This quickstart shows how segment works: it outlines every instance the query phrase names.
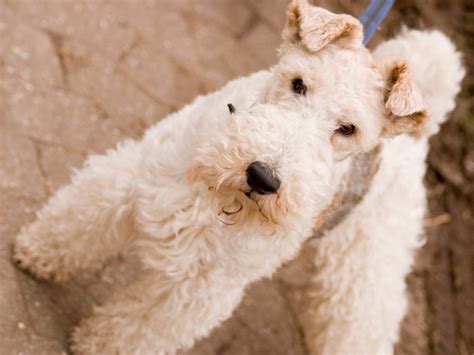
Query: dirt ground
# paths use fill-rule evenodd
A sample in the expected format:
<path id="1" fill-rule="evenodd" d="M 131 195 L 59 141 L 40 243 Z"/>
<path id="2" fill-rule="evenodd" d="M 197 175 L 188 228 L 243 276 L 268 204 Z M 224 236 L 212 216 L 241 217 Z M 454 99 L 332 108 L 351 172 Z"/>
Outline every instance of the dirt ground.
<path id="1" fill-rule="evenodd" d="M 71 168 L 79 167 L 89 153 L 103 152 L 125 137 L 139 137 L 146 127 L 188 102 L 197 95 L 216 89 L 232 78 L 267 67 L 276 61 L 275 49 L 279 44 L 279 34 L 283 24 L 287 0 L 0 0 L 0 354 L 61 354 L 67 352 L 67 335 L 72 326 L 112 289 L 123 285 L 133 277 L 133 269 L 126 266 L 132 262 L 123 257 L 113 261 L 101 271 L 87 274 L 62 286 L 34 280 L 17 270 L 10 262 L 10 242 L 20 227 L 34 218 L 34 213 L 54 190 L 67 182 Z M 419 253 L 414 271 L 408 278 L 410 309 L 403 323 L 397 354 L 474 354 L 474 79 L 472 75 L 466 78 L 457 109 L 439 135 L 432 139 L 426 181 L 429 192 L 430 211 L 426 221 L 426 244 Z M 252 286 L 234 316 L 187 354 L 307 354 L 293 309 L 288 304 L 282 284 L 275 280 L 265 280 Z M 451 35 L 465 55 L 465 62 L 469 69 L 474 69 L 474 3 L 470 1 L 399 0 L 370 46 L 398 32 L 402 22 L 412 27 L 437 27 Z M 359 16 L 369 1 L 319 1 L 329 9 Z"/>

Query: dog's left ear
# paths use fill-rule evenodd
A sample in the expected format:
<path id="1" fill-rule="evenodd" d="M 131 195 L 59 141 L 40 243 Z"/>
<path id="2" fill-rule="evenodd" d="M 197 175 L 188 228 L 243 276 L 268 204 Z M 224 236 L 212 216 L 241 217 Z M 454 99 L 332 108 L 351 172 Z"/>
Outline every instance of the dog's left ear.
<path id="1" fill-rule="evenodd" d="M 387 64 L 382 69 L 386 82 L 385 105 L 388 113 L 388 119 L 384 121 L 383 134 L 386 136 L 394 136 L 405 133 L 416 134 L 423 126 L 429 115 L 427 107 L 411 73 L 407 64 L 403 62 L 396 62 Z"/>
<path id="2" fill-rule="evenodd" d="M 347 48 L 355 47 L 362 44 L 363 28 L 360 22 L 355 18 L 351 16 L 343 14 L 334 14 L 322 8 L 312 6 L 305 0 L 293 0 L 288 8 L 287 15 L 287 24 L 282 34 L 285 44 L 301 44 L 311 52 L 317 52 L 330 43 L 336 43 L 341 46 Z"/>

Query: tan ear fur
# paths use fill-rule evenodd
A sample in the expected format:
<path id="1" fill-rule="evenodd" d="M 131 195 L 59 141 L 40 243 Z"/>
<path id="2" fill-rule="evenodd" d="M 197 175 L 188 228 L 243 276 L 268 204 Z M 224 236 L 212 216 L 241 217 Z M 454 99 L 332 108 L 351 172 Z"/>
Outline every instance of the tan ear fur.
<path id="1" fill-rule="evenodd" d="M 349 48 L 357 46 L 362 43 L 363 29 L 359 21 L 353 17 L 348 15 L 338 15 L 321 8 L 309 5 L 306 0 L 293 0 L 288 8 L 287 15 L 287 23 L 283 33 L 283 37 L 286 43 L 300 43 L 307 49 L 312 52 L 316 52 L 320 50 L 330 43 L 336 42 L 341 46 L 345 48 Z"/>
<path id="2" fill-rule="evenodd" d="M 405 133 L 415 134 L 420 131 L 429 116 L 429 113 L 426 105 L 407 64 L 403 62 L 395 62 L 388 65 L 385 70 L 387 79 L 387 89 L 385 97 L 385 106 L 389 113 L 388 121 L 384 124 L 384 135 L 389 136 L 393 136 Z"/>

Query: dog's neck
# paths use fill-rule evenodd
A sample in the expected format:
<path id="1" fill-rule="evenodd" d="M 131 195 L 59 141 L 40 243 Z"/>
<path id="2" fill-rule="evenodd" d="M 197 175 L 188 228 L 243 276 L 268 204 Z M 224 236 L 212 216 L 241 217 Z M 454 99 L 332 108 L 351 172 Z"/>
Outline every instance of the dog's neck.
<path id="1" fill-rule="evenodd" d="M 350 167 L 343 177 L 338 190 L 329 207 L 324 210 L 315 220 L 315 225 L 312 238 L 320 238 L 328 231 L 332 229 L 340 223 L 356 205 L 360 203 L 368 191 L 372 181 L 378 169 L 380 161 L 380 154 L 381 148 L 378 146 L 366 153 L 359 153 L 352 158 Z"/>

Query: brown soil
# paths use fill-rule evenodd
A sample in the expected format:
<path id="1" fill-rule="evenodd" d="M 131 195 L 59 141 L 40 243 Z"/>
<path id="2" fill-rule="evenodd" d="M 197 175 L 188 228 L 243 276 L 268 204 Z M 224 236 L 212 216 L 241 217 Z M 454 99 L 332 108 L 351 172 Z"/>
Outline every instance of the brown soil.
<path id="1" fill-rule="evenodd" d="M 92 304 L 101 301 L 113 287 L 120 287 L 133 277 L 124 258 L 117 259 L 100 272 L 91 273 L 65 285 L 55 285 L 33 280 L 10 264 L 10 242 L 21 226 L 33 219 L 34 213 L 52 191 L 68 181 L 69 168 L 80 166 L 88 152 L 101 152 L 128 136 L 138 137 L 146 127 L 196 96 L 217 88 L 233 77 L 267 67 L 274 61 L 287 0 L 209 0 L 198 2 L 183 0 L 168 1 L 0 0 L 0 285 L 0 354 L 61 354 L 67 347 L 67 334 L 79 318 L 89 313 Z M 453 354 L 468 355 L 474 352 L 474 76 L 468 74 L 456 110 L 440 133 L 432 139 L 426 181 L 429 192 L 429 215 L 427 219 L 427 242 L 418 255 L 415 269 L 408 279 L 410 308 L 402 327 L 402 335 L 396 354 Z M 279 284 L 269 279 L 253 285 L 232 318 L 195 347 L 189 354 L 306 354 L 299 326 Z M 466 66 L 472 71 L 474 67 L 474 3 L 468 0 L 444 1 L 398 0 L 370 46 L 396 33 L 402 23 L 412 27 L 437 27 L 452 36 L 465 55 Z M 327 0 L 318 2 L 329 9 L 359 16 L 369 1 Z"/>

